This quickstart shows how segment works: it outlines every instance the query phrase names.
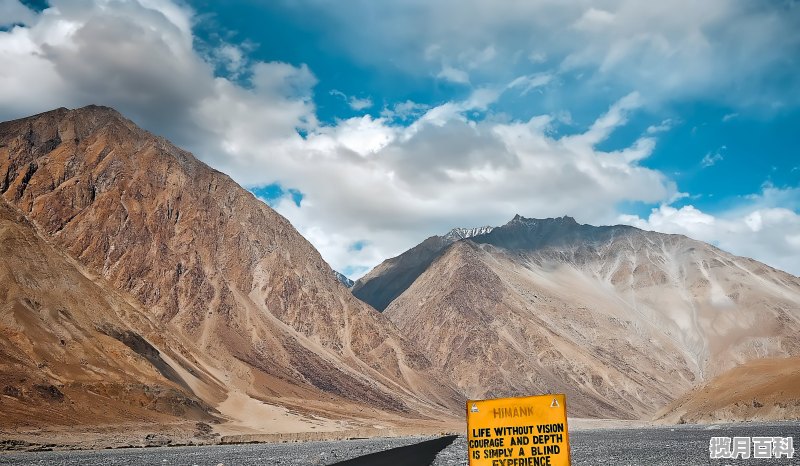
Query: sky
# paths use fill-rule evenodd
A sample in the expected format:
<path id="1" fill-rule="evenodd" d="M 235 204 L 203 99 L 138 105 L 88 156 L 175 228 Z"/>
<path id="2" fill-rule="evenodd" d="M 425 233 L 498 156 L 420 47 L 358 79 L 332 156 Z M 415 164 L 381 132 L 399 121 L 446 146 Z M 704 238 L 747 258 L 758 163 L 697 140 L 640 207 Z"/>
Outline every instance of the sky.
<path id="1" fill-rule="evenodd" d="M 287 217 L 333 267 L 354 279 L 430 236 L 455 228 L 506 224 L 515 214 L 539 218 L 570 215 L 583 224 L 630 224 L 644 229 L 684 234 L 800 276 L 800 2 L 789 0 L 725 0 L 650 2 L 635 0 L 435 0 L 232 0 L 227 2 L 150 0 L 0 0 L 0 120 L 9 120 L 61 107 L 75 108 L 90 104 L 112 106 L 142 127 L 167 138 L 228 175 Z"/>

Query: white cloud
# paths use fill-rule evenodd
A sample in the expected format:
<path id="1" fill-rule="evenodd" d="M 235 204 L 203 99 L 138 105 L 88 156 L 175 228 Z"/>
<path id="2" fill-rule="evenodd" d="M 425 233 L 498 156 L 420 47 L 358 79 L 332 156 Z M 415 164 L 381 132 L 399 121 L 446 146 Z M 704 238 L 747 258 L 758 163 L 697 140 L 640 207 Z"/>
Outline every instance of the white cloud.
<path id="1" fill-rule="evenodd" d="M 656 125 L 652 125 L 647 128 L 646 132 L 649 134 L 657 134 L 663 132 L 669 131 L 673 127 L 675 123 L 672 119 L 664 119 L 660 124 Z"/>
<path id="2" fill-rule="evenodd" d="M 547 60 L 547 56 L 544 52 L 538 51 L 533 51 L 528 54 L 528 58 L 531 63 L 538 64 L 543 63 Z"/>
<path id="3" fill-rule="evenodd" d="M 321 153 L 334 152 L 341 149 L 348 150 L 363 157 L 377 153 L 393 141 L 397 136 L 397 130 L 387 125 L 384 119 L 374 119 L 369 115 L 360 116 L 341 121 L 335 126 L 318 127 L 307 140 L 307 149 Z"/>
<path id="4" fill-rule="evenodd" d="M 363 110 L 369 108 L 373 106 L 373 101 L 369 98 L 362 98 L 350 97 L 348 103 L 352 109 L 358 111 Z"/>
<path id="5" fill-rule="evenodd" d="M 17 0 L 0 0 L 0 26 L 6 26 L 20 23 L 27 24 L 36 18 L 34 12 Z"/>
<path id="6" fill-rule="evenodd" d="M 703 167 L 710 167 L 714 165 L 718 162 L 723 160 L 725 158 L 718 152 L 714 153 L 707 153 L 700 162 Z"/>
<path id="7" fill-rule="evenodd" d="M 736 107 L 758 105 L 766 109 L 800 104 L 800 75 L 797 64 L 785 59 L 800 54 L 800 6 L 795 2 L 771 2 L 755 4 L 746 0 L 678 0 L 670 2 L 643 2 L 639 0 L 611 0 L 600 3 L 498 0 L 490 2 L 479 0 L 387 0 L 378 3 L 360 0 L 343 4 L 318 0 L 301 0 L 294 5 L 298 11 L 311 8 L 326 19 L 328 37 L 342 46 L 354 59 L 372 64 L 382 63 L 390 55 L 394 66 L 420 76 L 439 74 L 458 83 L 470 82 L 480 84 L 503 81 L 540 71 L 543 62 L 556 66 L 560 72 L 574 72 L 585 77 L 565 91 L 562 98 L 597 98 L 596 90 L 610 88 L 615 96 L 638 90 L 647 102 L 662 102 L 668 99 L 702 97 Z M 782 86 L 752 86 L 753 82 L 782 82 Z M 487 51 L 488 59 L 480 60 L 481 52 Z"/>
<path id="8" fill-rule="evenodd" d="M 680 208 L 663 205 L 653 210 L 647 218 L 626 215 L 620 216 L 619 221 L 644 229 L 684 235 L 713 244 L 731 253 L 752 258 L 796 275 L 800 275 L 800 215 L 794 210 L 800 201 L 800 189 L 779 189 L 766 185 L 761 193 L 749 196 L 747 200 L 735 208 L 713 215 L 702 211 L 691 205 L 687 205 Z M 790 206 L 780 208 L 776 205 Z"/>
<path id="9" fill-rule="evenodd" d="M 738 117 L 739 115 L 740 114 L 735 112 L 733 113 L 729 113 L 724 115 L 722 119 L 723 122 L 727 122 Z"/>
<path id="10" fill-rule="evenodd" d="M 408 100 L 407 101 L 394 104 L 391 108 L 384 108 L 381 114 L 384 118 L 391 119 L 397 119 L 401 121 L 405 121 L 411 118 L 416 118 L 430 108 L 430 106 Z"/>
<path id="11" fill-rule="evenodd" d="M 508 84 L 508 88 L 521 88 L 520 94 L 525 95 L 529 92 L 534 89 L 543 87 L 550 83 L 553 79 L 553 75 L 548 73 L 536 73 L 536 74 L 521 76 L 515 79 L 510 83 Z"/>
<path id="12" fill-rule="evenodd" d="M 119 108 L 135 119 L 148 122 L 153 128 L 166 127 L 179 142 L 194 132 L 186 115 L 190 107 L 213 92 L 214 82 L 212 66 L 199 57 L 192 48 L 193 40 L 189 26 L 192 12 L 166 2 L 145 2 L 150 8 L 136 2 L 101 3 L 62 1 L 52 1 L 52 7 L 39 14 L 25 27 L 17 27 L 7 32 L 0 32 L 0 60 L 15 65 L 0 68 L 0 118 L 18 117 L 62 106 L 74 107 L 91 103 L 101 103 Z M 177 128 L 175 123 L 182 123 L 185 127 Z"/>
<path id="13" fill-rule="evenodd" d="M 380 118 L 364 115 L 325 125 L 318 122 L 312 97 L 317 78 L 304 64 L 249 61 L 223 43 L 214 57 L 195 51 L 191 25 L 195 19 L 191 10 L 166 1 L 80 2 L 53 0 L 53 7 L 27 21 L 27 26 L 0 33 L 0 60 L 15 66 L 0 67 L 0 118 L 18 117 L 64 105 L 73 107 L 93 103 L 113 106 L 147 128 L 168 137 L 244 185 L 257 186 L 278 182 L 305 194 L 300 208 L 288 198 L 278 200 L 276 206 L 321 252 L 336 269 L 365 270 L 419 242 L 421 238 L 460 226 L 504 223 L 516 213 L 532 216 L 573 215 L 583 222 L 602 223 L 617 217 L 616 205 L 628 201 L 651 203 L 669 202 L 680 195 L 674 183 L 658 171 L 639 165 L 653 152 L 656 140 L 645 134 L 628 147 L 608 152 L 598 148 L 645 101 L 639 92 L 624 96 L 580 133 L 561 137 L 552 132 L 553 121 L 570 119 L 568 114 L 540 115 L 518 121 L 491 111 L 508 86 L 474 86 L 466 98 L 431 106 L 409 101 L 384 109 Z M 482 46 L 462 56 L 464 69 L 503 59 L 500 45 Z M 548 76 L 533 73 L 507 77 L 515 90 L 547 85 Z M 780 212 L 763 207 L 759 233 L 764 234 Z M 231 76 L 215 78 L 214 71 L 222 62 Z M 369 242 L 357 251 L 350 247 L 357 239 Z M 758 221 L 754 217 L 742 224 L 750 228 Z M 785 245 L 796 244 L 796 235 L 784 240 Z M 439 60 L 436 50 L 430 50 L 433 62 Z M 441 50 L 447 50 L 451 43 L 444 41 Z M 464 70 L 459 79 L 469 82 Z"/>
<path id="14" fill-rule="evenodd" d="M 307 146 L 294 148 L 311 157 L 301 170 L 283 177 L 306 194 L 300 208 L 287 198 L 276 207 L 308 236 L 334 266 L 370 268 L 383 259 L 403 251 L 428 235 L 442 233 L 457 225 L 503 224 L 516 213 L 543 216 L 574 215 L 584 221 L 600 222 L 615 216 L 614 205 L 624 199 L 657 202 L 675 197 L 675 185 L 658 172 L 639 166 L 637 162 L 653 152 L 653 140 L 645 138 L 620 152 L 604 153 L 594 146 L 615 127 L 625 122 L 619 113 L 631 105 L 631 99 L 625 99 L 598 119 L 598 123 L 583 134 L 558 138 L 549 135 L 550 116 L 539 116 L 524 122 L 474 121 L 467 116 L 476 105 L 485 105 L 491 98 L 474 96 L 462 102 L 450 102 L 429 110 L 408 127 L 391 125 L 387 120 L 363 118 L 345 120 L 335 128 L 321 128 L 308 136 Z M 369 244 L 359 251 L 349 251 L 349 245 L 356 239 L 369 239 Z M 358 145 L 347 139 L 347 133 L 358 135 Z"/>
<path id="15" fill-rule="evenodd" d="M 350 107 L 350 108 L 356 111 L 360 111 L 369 108 L 373 106 L 373 102 L 369 97 L 363 98 L 358 98 L 354 96 L 348 96 L 344 93 L 336 89 L 329 91 L 330 94 L 342 98 Z"/>
<path id="16" fill-rule="evenodd" d="M 469 74 L 465 71 L 458 69 L 448 65 L 443 65 L 442 68 L 436 76 L 438 78 L 449 81 L 454 83 L 463 84 L 469 84 Z"/>
<path id="17" fill-rule="evenodd" d="M 469 50 L 461 53 L 458 58 L 460 63 L 464 63 L 468 69 L 474 69 L 489 63 L 496 57 L 497 53 L 495 48 L 492 44 L 480 50 Z"/>
<path id="18" fill-rule="evenodd" d="M 0 54 L 16 71 L 1 75 L 0 106 L 6 113 L 27 114 L 63 105 L 74 106 L 92 103 L 112 105 L 141 124 L 172 139 L 246 186 L 258 186 L 276 182 L 304 193 L 302 208 L 286 197 L 275 205 L 321 252 L 336 269 L 364 270 L 418 242 L 422 238 L 460 225 L 501 224 L 517 213 L 545 216 L 572 214 L 587 222 L 615 217 L 614 205 L 622 201 L 662 202 L 677 193 L 674 184 L 660 173 L 637 164 L 652 152 L 655 141 L 644 137 L 627 149 L 607 153 L 595 148 L 641 104 L 638 95 L 632 93 L 615 104 L 582 134 L 554 138 L 550 133 L 550 123 L 563 115 L 540 115 L 523 122 L 492 118 L 490 109 L 508 87 L 477 87 L 464 99 L 430 107 L 411 102 L 397 104 L 382 117 L 360 116 L 321 126 L 311 97 L 316 78 L 305 65 L 244 61 L 235 49 L 219 49 L 231 71 L 246 81 L 214 76 L 215 57 L 205 58 L 192 48 L 192 12 L 161 2 L 155 10 L 138 3 L 79 4 L 63 1 L 36 17 L 31 26 L 0 34 Z M 530 76 L 514 84 L 522 89 L 544 84 L 548 77 Z M 354 252 L 351 245 L 358 240 L 369 240 L 366 246 Z M 483 49 L 476 60 L 491 60 L 492 52 Z M 308 134 L 301 138 L 298 127 Z"/>
<path id="19" fill-rule="evenodd" d="M 583 30 L 597 30 L 610 27 L 614 21 L 615 15 L 607 11 L 596 9 L 592 7 L 585 11 L 581 17 L 573 24 L 573 27 Z"/>
<path id="20" fill-rule="evenodd" d="M 709 152 L 703 157 L 701 161 L 701 165 L 704 169 L 715 165 L 721 161 L 725 159 L 722 153 L 726 148 L 726 146 L 722 146 L 721 148 L 714 152 Z"/>
<path id="21" fill-rule="evenodd" d="M 247 60 L 245 53 L 241 48 L 232 44 L 225 43 L 213 50 L 213 57 L 225 68 L 228 73 L 234 77 L 238 77 L 245 67 Z"/>
<path id="22" fill-rule="evenodd" d="M 608 112 L 596 120 L 587 132 L 578 137 L 585 142 L 591 144 L 597 144 L 607 138 L 614 129 L 627 123 L 629 112 L 642 106 L 640 94 L 636 91 L 627 95 L 612 105 Z"/>

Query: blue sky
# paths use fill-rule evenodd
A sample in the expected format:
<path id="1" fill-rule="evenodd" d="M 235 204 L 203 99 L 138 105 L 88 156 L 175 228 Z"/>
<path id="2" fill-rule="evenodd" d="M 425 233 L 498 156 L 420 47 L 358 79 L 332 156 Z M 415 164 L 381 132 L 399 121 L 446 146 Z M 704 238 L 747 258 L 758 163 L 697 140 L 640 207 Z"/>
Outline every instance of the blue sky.
<path id="1" fill-rule="evenodd" d="M 664 172 L 675 179 L 680 189 L 692 194 L 694 206 L 712 210 L 726 207 L 737 198 L 758 192 L 765 183 L 781 186 L 797 186 L 800 181 L 800 109 L 795 101 L 776 106 L 771 102 L 737 102 L 736 97 L 721 99 L 712 94 L 668 99 L 631 116 L 629 123 L 600 146 L 608 151 L 627 147 L 651 126 L 672 120 L 671 129 L 660 136 L 656 150 L 641 164 Z M 320 79 L 314 90 L 317 117 L 324 123 L 335 124 L 336 120 L 366 114 L 379 117 L 384 107 L 408 100 L 433 106 L 466 98 L 474 86 L 495 84 L 496 76 L 480 77 L 474 85 L 469 86 L 436 78 L 434 72 L 412 72 L 394 63 L 390 56 L 374 61 L 350 53 L 346 45 L 330 39 L 341 25 L 324 14 L 316 15 L 306 6 L 284 2 L 239 0 L 225 3 L 202 1 L 191 2 L 195 8 L 213 15 L 199 33 L 201 40 L 213 42 L 222 34 L 234 41 L 252 43 L 251 59 L 268 61 L 277 60 L 299 65 L 305 63 Z M 499 100 L 492 110 L 505 113 L 515 119 L 526 119 L 533 115 L 562 111 L 570 112 L 575 123 L 557 129 L 564 133 L 578 132 L 618 99 L 635 88 L 621 88 L 578 100 L 564 97 L 577 89 L 582 93 L 592 93 L 593 86 L 582 85 L 578 76 L 586 72 L 582 69 L 559 76 L 556 90 L 549 88 L 522 96 L 515 95 Z M 789 74 L 800 72 L 800 56 L 785 56 L 784 76 L 771 76 L 775 69 L 765 69 L 751 77 L 752 82 L 739 82 L 749 95 L 763 89 L 765 99 L 778 98 L 798 91 L 797 78 Z M 558 63 L 532 63 L 506 75 L 506 80 L 522 73 L 548 72 Z M 343 95 L 372 101 L 370 108 L 354 110 Z M 800 43 L 786 49 L 790 54 L 800 54 Z M 641 205 L 637 212 L 646 214 L 653 205 Z M 800 19 L 796 6 L 792 6 L 794 17 Z M 556 99 L 543 94 L 550 92 L 559 95 Z M 709 153 L 712 158 L 704 165 L 703 160 Z M 413 21 L 407 27 L 414 30 Z"/>
<path id="2" fill-rule="evenodd" d="M 209 1 L 128 0 L 27 2 L 1 0 L 0 9 L 0 59 L 11 65 L 0 71 L 0 118 L 9 119 L 61 106 L 75 107 L 92 103 L 114 106 L 139 124 L 170 139 L 231 176 L 286 216 L 332 265 L 353 278 L 433 234 L 442 234 L 452 228 L 503 224 L 516 213 L 530 217 L 570 215 L 592 224 L 628 223 L 647 229 L 685 234 L 798 274 L 800 265 L 800 5 L 795 1 L 752 2 L 741 0 L 678 1 L 662 4 L 625 0 L 552 2 L 480 1 L 255 0 Z"/>

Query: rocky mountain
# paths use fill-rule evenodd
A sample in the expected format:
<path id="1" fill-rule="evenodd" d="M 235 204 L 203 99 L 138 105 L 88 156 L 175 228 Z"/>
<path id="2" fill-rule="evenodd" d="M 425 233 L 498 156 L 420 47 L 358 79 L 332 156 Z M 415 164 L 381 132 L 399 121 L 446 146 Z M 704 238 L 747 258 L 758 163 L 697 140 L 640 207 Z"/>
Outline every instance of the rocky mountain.
<path id="1" fill-rule="evenodd" d="M 573 416 L 649 419 L 678 396 L 740 364 L 763 358 L 800 356 L 800 279 L 750 259 L 734 256 L 712 246 L 682 236 L 649 232 L 626 226 L 597 227 L 579 224 L 569 217 L 542 220 L 519 217 L 487 233 L 443 247 L 407 288 L 383 312 L 430 357 L 435 367 L 450 378 L 470 398 L 553 392 L 567 392 Z M 405 257 L 420 257 L 419 250 L 431 251 L 424 243 L 368 273 L 363 288 L 377 277 L 403 276 Z"/>
<path id="2" fill-rule="evenodd" d="M 384 261 L 363 277 L 356 281 L 352 287 L 352 293 L 361 300 L 369 304 L 379 311 L 383 311 L 390 303 L 407 289 L 430 265 L 443 249 L 456 241 L 492 232 L 492 227 L 485 226 L 474 228 L 456 228 L 442 236 L 433 236 L 428 238 L 420 244 L 398 256 Z"/>
<path id="3" fill-rule="evenodd" d="M 60 252 L 39 235 L 25 217 L 0 199 L 0 342 L 0 410 L 3 414 L 1 424 L 6 427 L 27 428 L 57 425 L 69 426 L 137 420 L 166 423 L 189 419 L 212 421 L 218 416 L 215 410 L 194 395 L 182 377 L 171 365 L 187 347 L 167 332 L 129 296 L 114 289 L 103 279 L 85 270 L 71 258 Z M 162 352 L 153 346 L 176 349 Z"/>
<path id="4" fill-rule="evenodd" d="M 348 288 L 348 289 L 353 287 L 354 283 L 353 281 L 343 274 L 339 272 L 334 270 L 334 275 L 338 281 Z"/>
<path id="5" fill-rule="evenodd" d="M 800 420 L 800 357 L 758 359 L 747 362 L 721 374 L 681 396 L 659 412 L 658 419 L 669 423 L 712 423 L 742 421 L 766 421 L 778 419 Z"/>
<path id="6" fill-rule="evenodd" d="M 482 226 L 484 227 L 468 228 L 457 228 L 453 229 L 442 237 L 446 240 L 452 242 L 464 239 L 471 238 L 475 236 L 486 234 L 490 233 L 494 228 L 490 226 Z"/>
<path id="7" fill-rule="evenodd" d="M 388 319 L 352 296 L 316 251 L 285 219 L 231 180 L 160 137 L 148 133 L 109 108 L 92 106 L 75 110 L 61 109 L 0 125 L 0 194 L 45 241 L 111 288 L 126 296 L 162 330 L 193 345 L 183 351 L 165 340 L 166 348 L 151 342 L 160 353 L 180 353 L 181 357 L 164 361 L 185 380 L 184 394 L 198 398 L 221 416 L 244 427 L 280 428 L 273 415 L 285 407 L 310 419 L 337 420 L 314 428 L 340 429 L 350 423 L 383 421 L 400 424 L 406 419 L 449 419 L 451 411 L 461 409 L 461 395 L 450 385 L 438 379 L 429 360 L 415 349 Z M 68 325 L 56 308 L 42 313 L 48 329 Z M 94 321 L 111 320 L 116 308 L 99 306 Z"/>

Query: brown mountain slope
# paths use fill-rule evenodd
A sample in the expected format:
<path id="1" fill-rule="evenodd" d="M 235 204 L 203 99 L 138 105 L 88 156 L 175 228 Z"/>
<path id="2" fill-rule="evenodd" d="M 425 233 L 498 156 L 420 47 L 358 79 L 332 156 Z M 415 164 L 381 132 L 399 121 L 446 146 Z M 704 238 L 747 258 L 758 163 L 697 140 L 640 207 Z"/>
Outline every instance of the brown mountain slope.
<path id="1" fill-rule="evenodd" d="M 444 248 L 456 241 L 492 231 L 490 227 L 470 228 L 456 228 L 442 236 L 431 236 L 418 245 L 396 257 L 387 259 L 353 284 L 352 292 L 356 297 L 372 306 L 379 311 L 385 310 L 388 305 L 411 285 L 430 265 Z"/>
<path id="2" fill-rule="evenodd" d="M 567 392 L 573 416 L 648 418 L 680 394 L 737 364 L 757 358 L 800 355 L 800 279 L 681 236 L 646 232 L 630 227 L 590 227 L 568 218 L 540 220 L 517 218 L 485 235 L 451 245 L 385 312 L 410 338 L 419 341 L 436 366 L 450 376 L 471 398 L 555 391 Z"/>
<path id="3" fill-rule="evenodd" d="M 433 236 L 397 257 L 386 260 L 360 279 L 356 281 L 351 292 L 358 298 L 381 312 L 398 296 L 403 292 L 427 269 L 443 248 L 452 243 L 439 236 Z"/>
<path id="4" fill-rule="evenodd" d="M 800 357 L 780 359 L 762 359 L 751 361 L 736 367 L 712 379 L 707 383 L 685 394 L 661 411 L 659 419 L 672 423 L 708 423 L 712 422 L 773 420 L 778 419 L 795 420 L 800 419 Z"/>
<path id="5" fill-rule="evenodd" d="M 21 210 L 49 239 L 118 288 L 134 295 L 160 322 L 169 323 L 200 349 L 203 368 L 225 384 L 226 393 L 203 395 L 226 416 L 245 417 L 262 401 L 347 418 L 365 405 L 371 409 L 367 417 L 439 417 L 459 406 L 460 396 L 448 385 L 435 381 L 429 361 L 411 347 L 390 321 L 353 297 L 312 247 L 287 221 L 226 176 L 207 167 L 190 154 L 142 130 L 110 108 L 90 107 L 76 110 L 61 109 L 25 119 L 0 124 L 0 191 L 5 199 Z"/>
<path id="6" fill-rule="evenodd" d="M 158 344 L 157 325 L 139 308 L 99 279 L 93 280 L 83 274 L 78 266 L 43 240 L 21 215 L 0 199 L 0 390 L 0 428 L 18 428 L 60 425 L 68 426 L 145 421 L 167 423 L 188 419 L 213 420 L 213 410 L 193 395 L 182 378 L 164 359 L 171 360 L 177 355 L 161 352 L 153 347 L 150 339 Z M 181 347 L 180 343 L 172 341 L 172 346 Z"/>

